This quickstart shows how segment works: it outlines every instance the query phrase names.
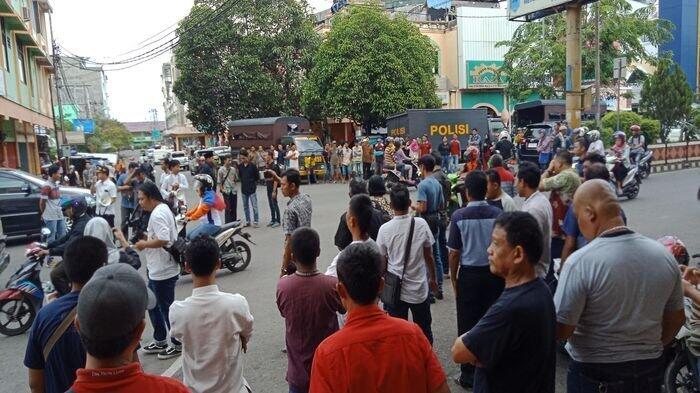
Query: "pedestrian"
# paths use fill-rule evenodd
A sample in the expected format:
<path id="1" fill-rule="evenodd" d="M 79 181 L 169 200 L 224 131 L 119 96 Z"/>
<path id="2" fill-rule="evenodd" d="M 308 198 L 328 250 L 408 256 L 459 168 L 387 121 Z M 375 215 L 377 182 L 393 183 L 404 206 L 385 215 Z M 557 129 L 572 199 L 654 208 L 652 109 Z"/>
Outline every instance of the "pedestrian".
<path id="1" fill-rule="evenodd" d="M 410 152 L 409 155 L 410 158 L 415 164 L 421 156 L 420 153 L 420 145 L 417 139 L 415 138 L 411 140 L 409 147 Z"/>
<path id="2" fill-rule="evenodd" d="M 121 219 L 121 230 L 128 238 L 129 234 L 129 220 L 135 209 L 136 205 L 136 194 L 134 190 L 136 181 L 136 173 L 139 166 L 137 162 L 130 162 L 126 173 L 119 175 L 116 185 L 117 191 L 121 193 L 120 215 Z"/>
<path id="3" fill-rule="evenodd" d="M 280 164 L 280 167 L 284 167 L 285 162 L 286 158 L 286 151 L 282 145 L 283 144 L 278 144 L 277 147 L 277 161 L 279 166 Z"/>
<path id="4" fill-rule="evenodd" d="M 380 139 L 378 139 L 374 146 L 375 171 L 375 175 L 383 175 L 384 153 L 385 147 L 383 141 Z"/>
<path id="5" fill-rule="evenodd" d="M 41 189 L 39 204 L 39 208 L 41 213 L 41 218 L 46 226 L 51 231 L 47 238 L 47 242 L 51 242 L 64 236 L 66 232 L 66 226 L 60 203 L 61 203 L 60 180 L 61 178 L 60 167 L 54 164 L 48 168 L 48 179 Z"/>
<path id="6" fill-rule="evenodd" d="M 548 131 L 544 130 L 540 130 L 540 135 L 539 139 L 537 143 L 538 161 L 540 168 L 543 172 L 548 167 L 552 156 L 553 136 L 548 135 Z"/>
<path id="7" fill-rule="evenodd" d="M 355 177 L 362 178 L 363 176 L 363 149 L 358 140 L 353 143 L 352 154 L 352 168 L 351 172 L 353 173 Z"/>
<path id="8" fill-rule="evenodd" d="M 539 168 L 535 164 L 528 162 L 523 162 L 518 168 L 516 188 L 519 196 L 525 199 L 521 208 L 522 211 L 527 212 L 534 216 L 540 225 L 540 230 L 542 231 L 543 251 L 538 265 L 536 269 L 539 278 L 545 278 L 550 270 L 551 258 L 551 238 L 553 219 L 552 207 L 546 196 L 538 190 L 541 179 L 541 173 Z"/>
<path id="9" fill-rule="evenodd" d="M 485 172 L 488 181 L 486 199 L 487 203 L 500 209 L 505 212 L 510 212 L 518 210 L 514 200 L 506 193 L 505 193 L 501 187 L 501 179 L 497 170 L 493 169 L 490 169 Z"/>
<path id="10" fill-rule="evenodd" d="M 113 264 L 98 269 L 82 289 L 77 304 L 77 313 L 75 324 L 86 351 L 86 360 L 84 368 L 77 370 L 75 382 L 69 390 L 76 393 L 108 392 L 117 393 L 144 392 L 186 392 L 190 391 L 180 382 L 171 378 L 144 373 L 135 355 L 142 333 L 145 328 L 144 311 L 154 306 L 155 301 L 139 273 L 124 264 Z M 158 192 L 157 186 L 153 185 L 153 191 Z"/>
<path id="11" fill-rule="evenodd" d="M 177 208 L 180 202 L 186 206 L 187 206 L 186 192 L 189 188 L 189 184 L 186 176 L 182 173 L 180 173 L 180 164 L 179 160 L 171 160 L 169 163 L 170 174 L 168 175 L 162 180 L 160 188 L 162 194 L 168 204 L 173 208 Z"/>
<path id="12" fill-rule="evenodd" d="M 97 171 L 98 181 L 94 184 L 92 192 L 97 201 L 96 212 L 97 216 L 103 217 L 110 225 L 110 227 L 114 227 L 115 215 L 115 206 L 117 194 L 117 190 L 116 186 L 109 177 L 109 169 L 103 166 L 98 166 Z"/>
<path id="13" fill-rule="evenodd" d="M 500 133 L 499 138 L 494 147 L 495 153 L 499 154 L 502 158 L 502 161 L 508 162 L 513 156 L 514 144 L 509 140 L 510 136 L 508 131 L 505 130 Z"/>
<path id="14" fill-rule="evenodd" d="M 218 174 L 218 184 L 226 205 L 225 216 L 225 223 L 229 223 L 237 220 L 237 183 L 239 180 L 238 169 L 233 165 L 231 156 L 222 156 L 223 164 L 219 169 Z"/>
<path id="15" fill-rule="evenodd" d="M 587 155 L 587 151 L 586 142 L 584 137 L 577 137 L 574 141 L 572 151 L 573 156 L 574 168 L 577 172 L 580 178 L 584 178 L 583 169 L 583 165 L 584 159 Z"/>
<path id="16" fill-rule="evenodd" d="M 435 263 L 433 251 L 435 238 L 426 220 L 420 217 L 413 218 L 408 212 L 411 205 L 409 192 L 406 186 L 400 183 L 392 187 L 390 195 L 391 205 L 394 212 L 394 218 L 379 229 L 377 240 L 380 252 L 387 262 L 387 272 L 401 278 L 400 285 L 400 297 L 395 304 L 384 304 L 385 308 L 391 316 L 408 320 L 409 309 L 414 322 L 419 326 L 428 340 L 432 345 L 433 340 L 429 293 L 438 291 Z"/>
<path id="17" fill-rule="evenodd" d="M 440 226 L 440 211 L 445 209 L 446 204 L 444 198 L 443 190 L 441 185 L 433 175 L 435 167 L 435 159 L 432 154 L 426 154 L 419 161 L 420 172 L 423 179 L 418 185 L 418 191 L 415 204 L 410 207 L 426 221 L 434 240 L 438 239 Z M 440 252 L 438 243 L 433 241 L 432 246 L 433 261 L 438 267 L 437 271 L 442 272 Z M 433 295 L 440 299 L 443 297 L 442 289 L 439 285 L 436 292 L 431 294 L 431 302 Z M 438 284 L 442 283 L 442 276 L 438 280 Z"/>
<path id="18" fill-rule="evenodd" d="M 449 391 L 444 372 L 429 342 L 419 327 L 414 324 L 388 315 L 377 306 L 378 295 L 382 284 L 383 264 L 381 255 L 373 245 L 366 243 L 359 243 L 348 246 L 341 254 L 338 261 L 338 293 L 348 316 L 344 327 L 322 342 L 317 348 L 312 366 L 310 392 L 315 393 L 347 392 L 352 393 L 377 392 L 444 393 Z"/>
<path id="19" fill-rule="evenodd" d="M 246 154 L 245 155 L 241 154 L 239 158 L 241 162 L 238 169 L 240 178 L 243 207 L 243 209 L 245 216 L 245 222 L 244 226 L 251 226 L 250 208 L 252 204 L 253 216 L 252 226 L 256 229 L 259 225 L 259 217 L 257 196 L 256 192 L 258 179 L 260 175 L 257 167 L 250 162 L 250 155 Z"/>
<path id="20" fill-rule="evenodd" d="M 208 236 L 198 236 L 187 247 L 185 262 L 186 270 L 192 273 L 193 287 L 191 296 L 181 301 L 176 301 L 170 306 L 171 335 L 182 342 L 182 371 L 184 384 L 194 392 L 224 392 L 247 393 L 250 388 L 243 375 L 245 353 L 253 331 L 253 320 L 247 300 L 242 295 L 222 292 L 217 285 L 216 274 L 221 267 L 221 258 L 219 246 L 215 240 Z"/>
<path id="21" fill-rule="evenodd" d="M 456 172 L 459 164 L 461 153 L 461 144 L 457 135 L 453 134 L 449 145 L 449 149 L 450 155 L 449 157 L 450 161 L 448 166 L 443 168 L 450 173 Z"/>
<path id="22" fill-rule="evenodd" d="M 170 175 L 170 169 L 169 160 L 166 158 L 161 161 L 161 176 L 160 174 L 158 185 L 162 185 L 166 177 Z"/>
<path id="23" fill-rule="evenodd" d="M 155 307 L 149 311 L 150 320 L 153 327 L 153 341 L 141 349 L 148 354 L 157 354 L 159 359 L 164 360 L 179 356 L 181 352 L 181 344 L 172 336 L 169 345 L 167 339 L 170 324 L 168 313 L 175 296 L 175 286 L 180 274 L 180 267 L 165 247 L 170 247 L 178 236 L 173 213 L 164 201 L 162 195 L 155 184 L 151 182 L 145 182 L 139 189 L 139 203 L 144 211 L 150 212 L 146 235 L 146 239 L 138 241 L 134 246 L 141 254 L 146 263 L 148 276 L 148 287 L 155 295 L 157 303 Z"/>
<path id="24" fill-rule="evenodd" d="M 387 137 L 386 141 L 386 145 L 384 153 L 384 166 L 386 169 L 393 170 L 396 168 L 396 164 L 394 160 L 394 155 L 396 150 L 394 145 L 394 141 L 393 137 Z"/>
<path id="25" fill-rule="evenodd" d="M 286 157 L 289 161 L 289 165 L 287 167 L 291 169 L 294 169 L 299 170 L 299 153 L 295 144 L 292 143 L 288 152 L 287 153 Z"/>
<path id="26" fill-rule="evenodd" d="M 275 177 L 266 175 L 265 178 L 268 202 L 271 214 L 271 220 L 267 227 L 276 227 L 281 225 L 280 211 L 277 196 L 278 189 L 280 184 L 278 183 L 277 178 L 281 177 L 282 170 L 273 158 L 272 154 L 268 154 L 265 169 L 273 171 L 276 175 Z"/>
<path id="27" fill-rule="evenodd" d="M 515 178 L 512 172 L 504 165 L 504 161 L 503 157 L 499 154 L 494 154 L 490 160 L 490 168 L 491 168 L 497 171 L 501 180 L 501 187 L 503 191 L 511 197 L 515 196 Z"/>
<path id="28" fill-rule="evenodd" d="M 362 153 L 363 177 L 366 182 L 372 175 L 372 164 L 374 159 L 373 156 L 373 150 L 369 143 L 369 139 L 365 138 L 362 141 Z"/>
<path id="29" fill-rule="evenodd" d="M 351 244 L 359 242 L 370 242 L 376 246 L 376 240 L 379 229 L 383 223 L 381 219 L 381 213 L 374 208 L 371 200 L 368 195 L 360 190 L 358 185 L 356 190 L 351 189 L 351 194 L 354 193 L 351 197 L 347 210 L 341 217 L 341 224 L 350 235 L 349 239 L 344 235 L 340 240 L 343 244 L 339 244 L 340 225 L 335 237 L 336 241 L 336 245 L 340 251 L 333 260 L 331 264 L 327 269 L 325 274 L 337 277 L 337 261 L 340 254 L 345 248 Z"/>
<path id="30" fill-rule="evenodd" d="M 324 182 L 332 181 L 333 180 L 332 169 L 330 161 L 332 153 L 330 144 L 326 143 L 324 147 L 323 155 L 325 167 L 326 167 L 326 173 L 324 178 Z"/>
<path id="31" fill-rule="evenodd" d="M 422 157 L 432 152 L 432 146 L 427 135 L 424 135 L 420 144 L 420 157 Z"/>
<path id="32" fill-rule="evenodd" d="M 341 180 L 341 172 L 340 170 L 341 158 L 338 147 L 335 141 L 332 144 L 330 154 L 330 159 L 332 178 L 333 183 L 337 182 Z"/>
<path id="33" fill-rule="evenodd" d="M 501 210 L 488 204 L 485 200 L 487 189 L 487 176 L 481 171 L 471 171 L 465 177 L 467 205 L 453 213 L 448 240 L 450 276 L 456 299 L 458 334 L 462 335 L 472 329 L 501 294 L 505 281 L 490 271 L 487 252 L 495 220 L 501 214 Z M 474 386 L 474 367 L 470 364 L 462 364 L 460 374 L 454 379 L 457 384 L 465 388 Z"/>
<path id="34" fill-rule="evenodd" d="M 107 263 L 107 251 L 104 243 L 93 237 L 83 237 L 70 243 L 66 248 L 62 261 L 67 277 L 71 284 L 71 292 L 43 306 L 37 313 L 28 337 L 24 361 L 24 365 L 28 368 L 29 384 L 31 392 L 62 393 L 68 390 L 75 380 L 75 372 L 85 365 L 86 355 L 78 333 L 72 323 L 75 317 L 75 311 L 81 290 L 97 269 Z"/>
<path id="35" fill-rule="evenodd" d="M 352 149 L 350 149 L 348 143 L 344 142 L 341 151 L 341 172 L 343 177 L 343 181 L 349 181 L 349 174 L 350 167 L 352 163 Z"/>
<path id="36" fill-rule="evenodd" d="M 475 365 L 474 392 L 555 393 L 556 355 L 556 316 L 551 294 L 543 280 L 536 275 L 535 269 L 542 251 L 542 235 L 536 220 L 528 213 L 516 211 L 502 214 L 496 219 L 488 251 L 490 271 L 505 280 L 505 288 L 501 295 L 474 327 L 457 339 L 452 348 L 452 357 L 455 362 Z"/>
<path id="37" fill-rule="evenodd" d="M 197 174 L 205 174 L 210 176 L 214 181 L 214 189 L 218 188 L 217 187 L 216 178 L 216 173 L 215 166 L 213 158 L 213 151 L 205 151 L 203 154 L 204 160 Z"/>
<path id="38" fill-rule="evenodd" d="M 447 241 L 447 228 L 450 218 L 448 210 L 448 205 L 452 195 L 452 185 L 445 172 L 445 169 L 436 165 L 433 171 L 432 176 L 437 180 L 441 187 L 444 202 L 441 208 L 439 208 L 438 235 L 436 239 L 437 246 L 439 249 L 439 260 L 436 264 L 436 268 L 438 279 L 439 290 L 437 294 L 437 299 L 442 300 L 443 296 L 442 290 L 443 286 L 444 276 L 449 273 L 449 267 Z M 431 153 L 436 161 L 439 157 L 437 152 Z"/>
<path id="39" fill-rule="evenodd" d="M 440 155 L 441 159 L 440 163 L 441 167 L 445 169 L 445 170 L 449 170 L 450 158 L 450 144 L 448 143 L 448 139 L 445 135 L 441 141 L 440 145 L 438 145 L 438 151 Z"/>
<path id="40" fill-rule="evenodd" d="M 320 254 L 320 241 L 317 231 L 307 227 L 302 227 L 294 230 L 289 241 L 291 245 L 291 254 L 296 266 L 295 273 L 283 276 L 278 283 L 276 300 L 279 311 L 285 322 L 285 339 L 288 359 L 286 379 L 289 385 L 289 391 L 295 393 L 305 393 L 309 391 L 309 383 L 314 353 L 319 344 L 338 329 L 338 320 L 335 312 L 345 312 L 336 291 L 337 279 L 332 276 L 321 274 L 317 268 L 317 259 Z"/>
<path id="41" fill-rule="evenodd" d="M 96 167 L 87 159 L 85 163 L 85 168 L 83 172 L 83 186 L 88 189 L 91 189 L 93 184 L 96 179 L 97 174 L 96 173 Z"/>
<path id="42" fill-rule="evenodd" d="M 685 321 L 682 280 L 676 260 L 660 243 L 636 233 L 624 225 L 615 193 L 605 181 L 596 179 L 584 182 L 577 190 L 574 199 L 574 209 L 581 231 L 590 244 L 571 255 L 563 267 L 554 300 L 557 312 L 557 340 L 567 340 L 566 348 L 571 358 L 567 376 L 567 388 L 569 392 L 598 392 L 602 390 L 626 392 L 659 392 L 663 381 L 665 362 L 663 354 L 665 346 L 670 344 Z"/>
<path id="43" fill-rule="evenodd" d="M 356 179 L 352 179 L 349 183 L 349 196 L 351 199 L 357 195 L 367 195 L 367 198 L 370 202 L 371 212 L 371 216 L 367 222 L 362 221 L 362 225 L 366 234 L 372 239 L 376 240 L 379 229 L 384 222 L 381 212 L 373 207 L 371 199 L 369 199 L 367 188 L 367 183 L 361 180 Z M 346 212 L 343 212 L 340 217 L 339 224 L 334 237 L 334 245 L 341 251 L 353 242 L 353 236 L 348 224 L 347 219 Z"/>
<path id="44" fill-rule="evenodd" d="M 568 128 L 564 124 L 554 129 L 553 141 L 552 148 L 552 153 L 555 154 L 561 150 L 568 150 L 569 147 L 567 141 L 567 132 Z"/>
<path id="45" fill-rule="evenodd" d="M 390 205 L 385 196 L 387 192 L 384 180 L 381 176 L 375 175 L 370 177 L 367 187 L 368 192 L 373 203 L 374 208 L 381 212 L 383 221 L 387 222 L 393 218 L 394 214 L 393 210 Z"/>
<path id="46" fill-rule="evenodd" d="M 471 133 L 469 139 L 469 145 L 474 146 L 476 146 L 479 150 L 480 151 L 481 150 L 482 142 L 482 138 L 478 130 L 479 129 L 474 128 L 472 130 L 471 128 Z"/>

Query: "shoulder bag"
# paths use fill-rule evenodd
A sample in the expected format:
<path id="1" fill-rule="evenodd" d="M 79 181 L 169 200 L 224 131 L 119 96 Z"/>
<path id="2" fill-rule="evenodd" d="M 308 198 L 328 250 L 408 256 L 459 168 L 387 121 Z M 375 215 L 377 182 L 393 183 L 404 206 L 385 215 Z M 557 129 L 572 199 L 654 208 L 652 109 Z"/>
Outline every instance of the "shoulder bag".
<path id="1" fill-rule="evenodd" d="M 402 282 L 404 277 L 406 265 L 408 263 L 410 256 L 410 251 L 415 225 L 415 218 L 411 218 L 411 221 L 409 233 L 407 240 L 401 276 L 394 274 L 389 271 L 387 265 L 387 270 L 384 275 L 384 286 L 380 298 L 384 304 L 392 308 L 397 306 L 400 300 L 400 296 L 402 287 Z"/>
<path id="2" fill-rule="evenodd" d="M 44 361 L 46 362 L 51 351 L 57 342 L 72 324 L 75 318 L 77 311 L 77 306 L 70 310 L 70 311 L 62 321 L 61 323 L 52 334 L 43 349 L 43 353 Z"/>

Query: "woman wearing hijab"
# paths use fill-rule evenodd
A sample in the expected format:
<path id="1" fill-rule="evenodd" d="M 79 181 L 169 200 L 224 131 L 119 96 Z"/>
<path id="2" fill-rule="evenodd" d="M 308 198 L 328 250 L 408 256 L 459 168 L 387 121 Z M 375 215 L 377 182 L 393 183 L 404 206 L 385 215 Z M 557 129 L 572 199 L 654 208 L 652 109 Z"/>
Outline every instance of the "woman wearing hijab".
<path id="1" fill-rule="evenodd" d="M 112 230 L 106 220 L 101 217 L 94 217 L 87 223 L 83 232 L 84 236 L 91 236 L 102 240 L 106 245 L 108 253 L 108 264 L 119 263 L 127 263 L 138 270 L 141 264 L 138 253 L 131 247 L 121 231 L 117 229 Z M 116 247 L 115 236 L 122 248 Z"/>
<path id="2" fill-rule="evenodd" d="M 622 194 L 622 184 L 628 173 L 630 165 L 630 148 L 626 141 L 626 136 L 624 132 L 619 131 L 614 134 L 614 144 L 610 150 L 615 158 L 615 163 L 612 171 L 616 180 L 617 192 L 618 194 Z"/>

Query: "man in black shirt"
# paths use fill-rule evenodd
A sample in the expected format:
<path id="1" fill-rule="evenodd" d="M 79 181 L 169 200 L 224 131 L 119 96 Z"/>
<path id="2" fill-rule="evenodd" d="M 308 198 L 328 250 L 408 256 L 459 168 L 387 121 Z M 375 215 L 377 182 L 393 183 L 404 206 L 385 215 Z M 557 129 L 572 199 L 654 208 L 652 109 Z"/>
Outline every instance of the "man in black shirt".
<path id="1" fill-rule="evenodd" d="M 199 170 L 199 174 L 205 174 L 210 175 L 214 183 L 213 185 L 213 189 L 216 190 L 217 184 L 217 180 L 216 173 L 214 167 L 213 156 L 213 152 L 207 151 L 202 154 L 205 159 L 204 163 L 201 166 Z"/>
<path id="2" fill-rule="evenodd" d="M 339 224 L 334 239 L 334 243 L 338 248 L 341 251 L 353 242 L 353 237 L 346 220 L 346 212 L 343 212 L 340 218 Z M 370 221 L 367 233 L 372 240 L 376 240 L 379 229 L 384 222 L 382 214 L 379 210 L 372 208 L 372 217 Z M 349 197 L 351 198 L 357 195 L 368 195 L 366 182 L 353 178 L 349 183 Z"/>
<path id="3" fill-rule="evenodd" d="M 542 233 L 535 218 L 527 212 L 502 213 L 495 221 L 491 244 L 488 249 L 490 272 L 505 279 L 505 288 L 501 295 L 480 320 L 471 330 L 457 339 L 452 348 L 453 360 L 458 363 L 468 363 L 477 365 L 474 380 L 474 393 L 512 392 L 527 393 L 555 393 L 555 356 L 556 315 L 551 293 L 543 280 L 537 277 L 535 268 L 542 252 Z"/>
<path id="4" fill-rule="evenodd" d="M 512 156 L 514 145 L 508 140 L 509 136 L 507 131 L 500 134 L 499 139 L 500 139 L 495 145 L 494 150 L 497 150 L 503 159 L 504 161 L 508 161 Z"/>
<path id="5" fill-rule="evenodd" d="M 259 218 L 257 198 L 256 189 L 259 178 L 259 172 L 256 165 L 251 164 L 249 154 L 241 154 L 240 157 L 239 174 L 240 180 L 244 214 L 245 214 L 246 226 L 251 226 L 250 213 L 250 205 L 252 205 L 254 219 L 253 226 L 257 227 L 259 223 Z"/>
<path id="6" fill-rule="evenodd" d="M 269 151 L 266 156 L 266 161 L 265 170 L 272 170 L 277 176 L 276 178 L 265 173 L 267 194 L 268 201 L 271 213 L 271 222 L 266 226 L 271 227 L 276 227 L 281 225 L 280 211 L 277 198 L 277 192 L 280 184 L 277 182 L 277 178 L 281 176 L 281 169 L 279 164 L 274 158 L 274 151 Z"/>

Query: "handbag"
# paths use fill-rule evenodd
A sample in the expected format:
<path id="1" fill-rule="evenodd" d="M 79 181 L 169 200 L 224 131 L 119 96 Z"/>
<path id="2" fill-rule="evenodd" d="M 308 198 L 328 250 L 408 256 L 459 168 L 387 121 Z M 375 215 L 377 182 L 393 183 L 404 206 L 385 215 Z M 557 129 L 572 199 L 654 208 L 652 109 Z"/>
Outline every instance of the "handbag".
<path id="1" fill-rule="evenodd" d="M 410 257 L 410 251 L 415 225 L 415 219 L 411 218 L 409 233 L 407 240 L 401 276 L 399 276 L 387 270 L 384 275 L 385 282 L 380 298 L 384 304 L 390 307 L 396 307 L 400 300 L 400 296 L 402 287 L 402 283 L 405 272 L 406 265 Z"/>

